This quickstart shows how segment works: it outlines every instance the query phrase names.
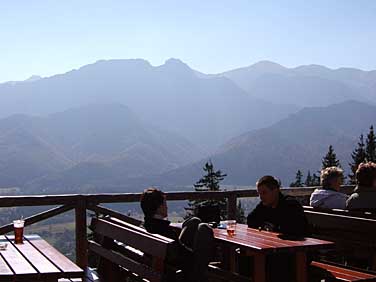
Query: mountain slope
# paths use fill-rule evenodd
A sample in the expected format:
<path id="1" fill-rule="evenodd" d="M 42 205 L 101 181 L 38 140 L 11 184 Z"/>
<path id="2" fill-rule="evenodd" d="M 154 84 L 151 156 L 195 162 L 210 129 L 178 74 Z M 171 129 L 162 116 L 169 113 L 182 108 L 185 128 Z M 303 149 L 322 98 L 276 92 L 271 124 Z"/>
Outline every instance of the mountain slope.
<path id="1" fill-rule="evenodd" d="M 152 66 L 146 61 L 139 59 L 133 60 L 120 60 L 100 61 L 63 74 L 24 83 L 10 84 L 0 84 L 0 115 L 4 117 L 16 113 L 43 115 L 65 110 L 74 107 L 79 107 L 89 104 L 97 104 L 114 102 L 126 105 L 140 117 L 144 120 L 160 128 L 176 132 L 180 135 L 209 150 L 213 150 L 228 139 L 249 130 L 269 125 L 297 109 L 291 106 L 282 106 L 256 99 L 246 93 L 226 77 L 199 78 L 194 70 L 182 62 L 176 59 L 171 59 L 161 66 Z M 269 109 L 269 114 L 264 116 L 264 109 Z"/>
<path id="2" fill-rule="evenodd" d="M 269 127 L 249 132 L 233 139 L 223 146 L 210 158 L 217 168 L 228 174 L 225 183 L 237 185 L 253 185 L 260 176 L 270 174 L 280 177 L 285 185 L 289 184 L 294 177 L 297 169 L 302 169 L 305 173 L 309 168 L 312 174 L 321 168 L 321 159 L 327 151 L 329 145 L 332 144 L 344 168 L 348 169 L 348 160 L 360 134 L 368 132 L 369 125 L 376 123 L 376 107 L 356 101 L 348 101 L 346 102 L 325 107 L 306 108 Z M 162 185 L 170 183 L 185 185 L 193 184 L 202 174 L 203 161 L 163 174 L 157 181 Z"/>
<path id="3" fill-rule="evenodd" d="M 80 184 L 90 183 L 90 179 L 99 179 L 100 175 L 106 179 L 120 175 L 128 177 L 134 177 L 144 175 L 152 175 L 176 168 L 196 160 L 203 156 L 202 151 L 185 139 L 172 133 L 151 126 L 143 122 L 126 107 L 118 104 L 109 104 L 105 105 L 94 105 L 73 109 L 43 117 L 34 117 L 19 115 L 0 120 L 0 168 L 3 185 L 23 185 L 27 182 L 36 184 L 36 179 L 57 179 L 66 180 L 67 184 L 59 187 L 72 187 L 73 183 Z M 64 179 L 65 174 L 70 177 L 70 179 Z M 32 186 L 39 189 L 43 186 Z"/>

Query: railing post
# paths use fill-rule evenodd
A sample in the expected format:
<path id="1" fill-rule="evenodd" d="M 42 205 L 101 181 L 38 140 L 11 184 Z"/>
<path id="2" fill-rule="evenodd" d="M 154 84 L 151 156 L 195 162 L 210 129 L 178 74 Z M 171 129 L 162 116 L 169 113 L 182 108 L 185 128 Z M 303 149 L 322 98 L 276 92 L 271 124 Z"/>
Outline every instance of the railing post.
<path id="1" fill-rule="evenodd" d="M 88 266 L 88 254 L 87 231 L 87 224 L 86 205 L 86 201 L 84 197 L 80 195 L 76 203 L 75 214 L 75 220 L 76 242 L 76 261 L 77 265 L 84 269 Z"/>
<path id="2" fill-rule="evenodd" d="M 236 219 L 237 203 L 237 195 L 235 193 L 231 193 L 228 197 L 227 210 L 228 219 Z"/>

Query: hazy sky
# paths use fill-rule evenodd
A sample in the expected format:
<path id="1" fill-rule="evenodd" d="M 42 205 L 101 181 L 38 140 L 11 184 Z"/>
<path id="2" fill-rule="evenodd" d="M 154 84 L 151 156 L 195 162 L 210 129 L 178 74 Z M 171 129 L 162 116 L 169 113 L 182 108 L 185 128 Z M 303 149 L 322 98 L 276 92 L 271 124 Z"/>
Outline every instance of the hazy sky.
<path id="1" fill-rule="evenodd" d="M 64 72 L 101 59 L 124 58 L 143 58 L 148 60 L 154 65 L 162 64 L 167 58 L 174 57 L 179 58 L 194 68 L 207 73 L 221 72 L 236 67 L 249 65 L 260 60 L 272 60 L 287 66 L 294 66 L 313 63 L 326 65 L 333 68 L 345 66 L 376 70 L 376 0 L 313 0 L 309 1 L 223 0 L 154 0 L 114 1 L 106 0 L 96 1 L 70 0 L 16 1 L 0 0 L 0 81 L 22 80 L 34 74 L 46 76 Z"/>

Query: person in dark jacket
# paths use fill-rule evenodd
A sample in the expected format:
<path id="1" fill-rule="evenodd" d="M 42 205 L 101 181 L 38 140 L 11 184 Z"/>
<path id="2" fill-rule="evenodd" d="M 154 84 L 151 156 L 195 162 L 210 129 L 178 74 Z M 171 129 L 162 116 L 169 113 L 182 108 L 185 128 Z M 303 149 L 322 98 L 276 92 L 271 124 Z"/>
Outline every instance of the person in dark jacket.
<path id="1" fill-rule="evenodd" d="M 174 240 L 178 243 L 177 253 L 172 255 L 169 261 L 182 269 L 185 282 L 197 282 L 206 281 L 206 273 L 214 242 L 213 230 L 206 223 L 201 223 L 200 219 L 194 217 L 187 220 L 183 223 L 181 232 L 179 237 L 170 225 L 170 221 L 167 220 L 168 210 L 165 196 L 163 192 L 155 188 L 147 188 L 142 195 L 140 203 L 145 216 L 143 226 L 148 232 L 164 236 Z M 173 278 L 169 280 L 174 281 Z"/>
<path id="2" fill-rule="evenodd" d="M 280 190 L 280 182 L 274 176 L 264 176 L 257 181 L 256 185 L 259 195 L 261 201 L 252 212 L 248 215 L 247 220 L 248 227 L 255 228 L 259 228 L 270 231 L 279 232 L 287 235 L 304 237 L 307 233 L 308 225 L 303 208 L 298 201 L 292 197 L 283 195 Z"/>
<path id="3" fill-rule="evenodd" d="M 257 189 L 261 201 L 252 212 L 248 215 L 247 220 L 248 227 L 257 229 L 282 233 L 288 239 L 301 239 L 307 234 L 308 224 L 304 214 L 304 210 L 298 201 L 291 197 L 283 195 L 280 190 L 280 181 L 274 177 L 267 175 L 259 179 L 256 184 Z M 273 254 L 266 257 L 266 264 L 268 277 L 268 281 L 291 281 L 293 278 L 293 265 L 294 257 L 289 254 Z M 245 268 L 250 265 L 249 258 L 242 258 L 240 261 L 240 267 L 243 271 L 243 274 L 248 275 L 252 270 Z"/>
<path id="4" fill-rule="evenodd" d="M 356 175 L 357 185 L 353 193 L 347 201 L 346 206 L 347 204 L 347 209 L 351 210 L 368 211 L 376 211 L 376 164 L 372 162 L 367 162 L 365 163 L 361 163 L 356 171 Z"/>

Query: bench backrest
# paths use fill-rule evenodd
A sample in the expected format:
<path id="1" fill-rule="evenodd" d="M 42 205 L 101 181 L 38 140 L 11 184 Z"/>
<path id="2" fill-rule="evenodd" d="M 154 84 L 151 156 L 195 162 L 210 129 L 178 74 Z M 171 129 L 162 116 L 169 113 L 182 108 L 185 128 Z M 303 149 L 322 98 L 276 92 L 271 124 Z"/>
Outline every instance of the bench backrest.
<path id="1" fill-rule="evenodd" d="M 153 282 L 157 282 L 161 281 L 164 273 L 164 263 L 170 248 L 174 248 L 174 240 L 158 235 L 151 234 L 142 228 L 114 218 L 93 218 L 90 227 L 93 231 L 93 232 L 111 240 L 115 240 L 122 243 L 126 246 L 134 249 L 151 259 L 151 265 L 142 260 L 135 260 L 132 256 L 127 256 L 125 252 L 121 254 L 113 250 L 109 249 L 97 242 L 89 241 L 89 249 L 104 258 L 124 268 L 131 273 L 135 273 L 139 276 Z"/>
<path id="2" fill-rule="evenodd" d="M 354 211 L 338 209 L 330 209 L 316 208 L 309 206 L 303 206 L 304 210 L 307 211 L 313 211 L 331 214 L 334 214 L 348 216 L 362 218 L 376 219 L 376 212 L 374 211 Z"/>
<path id="3" fill-rule="evenodd" d="M 348 216 L 305 210 L 305 214 L 311 228 L 313 235 L 336 241 L 340 241 L 358 243 L 362 245 L 373 246 L 376 242 L 376 220 L 374 219 L 361 218 Z"/>

